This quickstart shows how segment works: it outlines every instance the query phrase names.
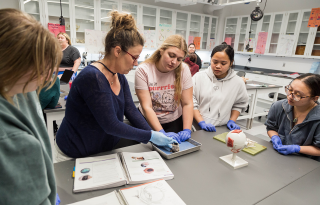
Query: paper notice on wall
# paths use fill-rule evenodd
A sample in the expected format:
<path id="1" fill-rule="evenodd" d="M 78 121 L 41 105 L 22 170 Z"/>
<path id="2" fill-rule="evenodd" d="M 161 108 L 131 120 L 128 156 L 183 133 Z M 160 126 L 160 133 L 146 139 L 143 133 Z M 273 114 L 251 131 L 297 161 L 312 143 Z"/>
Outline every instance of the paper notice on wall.
<path id="1" fill-rule="evenodd" d="M 144 25 L 142 24 L 137 24 L 137 28 L 140 34 L 144 37 Z"/>
<path id="2" fill-rule="evenodd" d="M 266 53 L 265 52 L 265 50 L 268 34 L 268 32 L 259 32 L 257 44 L 255 51 L 255 53 L 262 54 Z"/>
<path id="3" fill-rule="evenodd" d="M 225 42 L 229 45 L 231 46 L 232 38 L 233 37 L 226 37 L 224 42 Z"/>
<path id="4" fill-rule="evenodd" d="M 194 36 L 189 36 L 188 41 L 188 45 L 191 45 L 189 44 L 194 43 Z"/>
<path id="5" fill-rule="evenodd" d="M 201 37 L 194 37 L 194 41 L 195 47 L 196 50 L 200 50 L 200 46 L 201 42 L 200 44 L 201 40 Z"/>
<path id="6" fill-rule="evenodd" d="M 159 24 L 159 29 L 157 33 L 157 47 L 160 47 L 166 38 L 169 37 L 169 36 L 174 34 L 173 32 L 172 25 L 170 24 Z"/>
<path id="7" fill-rule="evenodd" d="M 320 8 L 313 8 L 311 11 L 308 23 L 308 27 L 318 27 L 320 24 Z"/>
<path id="8" fill-rule="evenodd" d="M 207 50 L 211 50 L 210 51 L 215 47 L 215 39 L 210 39 L 207 43 Z"/>
<path id="9" fill-rule="evenodd" d="M 280 56 L 291 56 L 293 51 L 294 46 L 296 37 L 295 35 L 284 35 L 280 37 L 278 46 L 277 55 Z"/>
<path id="10" fill-rule="evenodd" d="M 98 53 L 104 52 L 105 48 L 104 47 L 104 41 L 107 33 L 106 31 L 102 31 L 85 29 L 85 51 L 89 53 L 100 54 Z"/>
<path id="11" fill-rule="evenodd" d="M 249 40 L 249 38 L 245 38 L 244 46 L 246 49 L 246 47 L 249 43 L 249 49 L 254 49 L 255 47 L 255 42 L 256 42 L 254 38 L 250 38 Z"/>
<path id="12" fill-rule="evenodd" d="M 56 36 L 57 36 L 57 34 L 61 32 L 65 33 L 65 25 L 56 24 L 50 23 L 48 23 L 48 30 Z"/>
<path id="13" fill-rule="evenodd" d="M 156 31 L 154 30 L 144 30 L 144 37 L 145 41 L 144 48 L 155 49 L 156 47 Z"/>

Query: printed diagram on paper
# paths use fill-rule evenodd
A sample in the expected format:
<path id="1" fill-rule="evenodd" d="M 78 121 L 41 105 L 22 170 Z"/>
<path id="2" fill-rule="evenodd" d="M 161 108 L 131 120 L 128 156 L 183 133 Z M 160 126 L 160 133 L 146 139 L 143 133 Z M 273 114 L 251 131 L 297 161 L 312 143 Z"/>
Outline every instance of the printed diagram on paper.
<path id="1" fill-rule="evenodd" d="M 156 48 L 156 31 L 154 30 L 144 30 L 144 37 L 145 41 L 144 48 L 150 48 L 148 49 Z"/>
<path id="2" fill-rule="evenodd" d="M 124 189 L 121 190 L 122 194 L 128 203 L 128 204 L 139 205 L 185 205 L 185 204 L 182 200 L 168 184 L 167 182 L 163 180 L 158 180 L 160 181 L 157 181 L 145 184 L 130 188 Z"/>
<path id="3" fill-rule="evenodd" d="M 159 30 L 157 34 L 157 47 L 158 47 L 163 43 L 165 39 L 171 35 L 173 35 L 172 26 L 171 24 L 159 24 Z"/>
<path id="4" fill-rule="evenodd" d="M 98 53 L 104 52 L 104 40 L 106 36 L 107 32 L 106 31 L 102 31 L 85 29 L 85 48 L 86 52 L 96 54 L 100 54 Z"/>
<path id="5" fill-rule="evenodd" d="M 277 55 L 280 56 L 290 56 L 293 50 L 294 45 L 296 36 L 292 35 L 283 35 L 285 36 L 281 36 L 279 40 L 278 50 Z"/>

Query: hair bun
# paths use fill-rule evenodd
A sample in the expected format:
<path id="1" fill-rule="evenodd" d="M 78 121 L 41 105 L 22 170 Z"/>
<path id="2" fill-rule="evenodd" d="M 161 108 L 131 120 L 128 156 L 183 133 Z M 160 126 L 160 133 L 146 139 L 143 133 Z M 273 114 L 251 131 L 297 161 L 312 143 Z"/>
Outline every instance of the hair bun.
<path id="1" fill-rule="evenodd" d="M 110 13 L 112 20 L 111 30 L 112 29 L 114 29 L 116 33 L 120 30 L 137 30 L 135 19 L 132 16 L 132 15 L 125 13 L 120 13 L 117 11 L 113 11 Z"/>

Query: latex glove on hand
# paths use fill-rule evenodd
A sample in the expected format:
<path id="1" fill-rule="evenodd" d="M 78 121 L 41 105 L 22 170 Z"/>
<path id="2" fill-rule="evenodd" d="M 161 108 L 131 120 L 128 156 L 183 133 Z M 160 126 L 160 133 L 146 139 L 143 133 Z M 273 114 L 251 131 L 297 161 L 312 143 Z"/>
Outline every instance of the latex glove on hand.
<path id="1" fill-rule="evenodd" d="M 172 138 L 168 137 L 162 133 L 161 132 L 151 131 L 152 132 L 150 142 L 154 143 L 156 145 L 163 147 L 170 148 L 170 149 L 172 148 L 172 144 L 174 143 L 178 143 L 177 141 Z"/>
<path id="2" fill-rule="evenodd" d="M 282 145 L 277 148 L 279 149 L 275 149 L 280 153 L 286 155 L 292 154 L 295 153 L 299 153 L 300 151 L 300 146 L 298 145 Z"/>
<path id="3" fill-rule="evenodd" d="M 56 205 L 59 205 L 61 201 L 60 200 L 58 193 L 56 193 Z"/>
<path id="4" fill-rule="evenodd" d="M 279 136 L 278 135 L 274 135 L 271 137 L 271 141 L 273 144 L 274 149 L 276 149 L 277 150 L 281 145 L 282 147 L 282 142 Z"/>
<path id="5" fill-rule="evenodd" d="M 173 132 L 165 132 L 164 129 L 162 129 L 158 132 L 160 132 L 167 136 L 168 137 L 175 139 L 180 145 L 181 143 L 181 139 L 180 141 L 179 135 Z"/>
<path id="6" fill-rule="evenodd" d="M 233 120 L 229 120 L 227 124 L 228 129 L 232 131 L 232 130 L 236 130 L 236 129 L 240 130 L 240 128 Z"/>
<path id="7" fill-rule="evenodd" d="M 178 134 L 181 141 L 183 142 L 189 139 L 190 137 L 191 139 L 191 130 L 189 129 L 184 129 L 184 130 L 179 132 Z"/>
<path id="8" fill-rule="evenodd" d="M 216 130 L 215 126 L 209 123 L 210 124 L 205 123 L 205 121 L 202 121 L 198 123 L 198 124 L 202 130 L 204 130 L 210 132 L 216 132 Z"/>

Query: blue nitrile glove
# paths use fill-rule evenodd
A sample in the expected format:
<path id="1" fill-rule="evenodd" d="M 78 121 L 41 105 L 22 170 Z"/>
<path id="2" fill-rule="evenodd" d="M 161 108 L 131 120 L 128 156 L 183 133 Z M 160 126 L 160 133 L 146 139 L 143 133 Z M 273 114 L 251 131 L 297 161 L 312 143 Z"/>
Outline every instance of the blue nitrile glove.
<path id="1" fill-rule="evenodd" d="M 298 145 L 281 145 L 283 146 L 279 146 L 277 150 L 278 152 L 282 154 L 287 155 L 295 153 L 299 153 L 300 151 L 300 146 Z"/>
<path id="2" fill-rule="evenodd" d="M 189 139 L 190 137 L 191 139 L 191 130 L 189 129 L 184 129 L 184 130 L 179 132 L 178 134 L 181 141 L 183 142 Z"/>
<path id="3" fill-rule="evenodd" d="M 56 193 L 56 205 L 59 205 L 61 201 L 60 200 L 58 193 Z"/>
<path id="4" fill-rule="evenodd" d="M 236 130 L 236 129 L 240 130 L 240 128 L 233 120 L 229 120 L 227 124 L 227 126 L 232 132 L 232 130 Z"/>
<path id="5" fill-rule="evenodd" d="M 271 137 L 271 141 L 273 144 L 274 149 L 276 149 L 277 150 L 281 145 L 282 147 L 282 142 L 279 136 L 278 135 L 274 135 Z"/>
<path id="6" fill-rule="evenodd" d="M 210 124 L 205 123 L 205 121 L 202 121 L 198 123 L 198 124 L 202 130 L 208 131 L 211 132 L 216 132 L 216 130 L 215 126 L 209 123 Z"/>
<path id="7" fill-rule="evenodd" d="M 180 141 L 179 135 L 173 132 L 165 132 L 164 129 L 162 129 L 158 132 L 160 132 L 167 136 L 168 137 L 175 139 L 180 145 L 181 143 L 181 139 Z"/>
<path id="8" fill-rule="evenodd" d="M 166 136 L 162 133 L 161 132 L 151 131 L 152 133 L 151 137 L 150 142 L 154 143 L 156 145 L 169 148 L 171 149 L 172 147 L 172 143 L 178 143 L 177 141 L 172 138 Z"/>

